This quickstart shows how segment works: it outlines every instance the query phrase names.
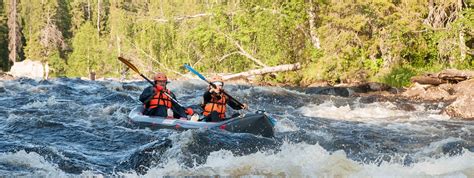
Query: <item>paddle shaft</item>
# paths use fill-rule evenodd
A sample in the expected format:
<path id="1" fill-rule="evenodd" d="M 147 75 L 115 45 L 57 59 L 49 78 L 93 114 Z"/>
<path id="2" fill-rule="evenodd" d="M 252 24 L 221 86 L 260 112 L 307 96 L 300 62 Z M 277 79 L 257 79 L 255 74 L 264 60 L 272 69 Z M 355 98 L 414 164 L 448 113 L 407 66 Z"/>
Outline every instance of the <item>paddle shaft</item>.
<path id="1" fill-rule="evenodd" d="M 190 66 L 186 64 L 184 64 L 185 68 L 186 68 L 191 71 L 191 72 L 195 74 L 200 78 L 205 81 L 209 84 L 214 88 L 217 88 L 217 86 L 211 82 L 209 81 L 202 75 Z M 222 89 L 222 93 L 231 100 L 232 100 L 236 103 L 242 108 L 244 108 L 244 105 L 240 102 L 234 98 L 226 92 L 223 90 Z"/>

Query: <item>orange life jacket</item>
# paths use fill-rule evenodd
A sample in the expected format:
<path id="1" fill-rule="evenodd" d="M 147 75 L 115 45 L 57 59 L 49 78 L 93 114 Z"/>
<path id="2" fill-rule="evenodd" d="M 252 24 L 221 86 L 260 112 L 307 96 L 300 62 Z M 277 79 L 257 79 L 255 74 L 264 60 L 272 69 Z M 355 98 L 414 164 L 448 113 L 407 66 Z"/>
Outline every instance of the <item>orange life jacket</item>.
<path id="1" fill-rule="evenodd" d="M 203 114 L 204 116 L 208 116 L 212 111 L 216 111 L 219 115 L 220 120 L 221 119 L 225 119 L 225 116 L 227 99 L 222 93 L 221 95 L 221 99 L 217 100 L 216 97 L 212 97 L 209 103 L 206 103 L 205 107 L 204 105 L 204 110 Z"/>
<path id="2" fill-rule="evenodd" d="M 156 93 L 150 101 L 145 106 L 146 109 L 148 104 L 148 108 L 151 109 L 155 108 L 159 106 L 166 106 L 167 108 L 171 108 L 172 106 L 171 98 L 170 98 L 166 95 L 165 95 L 163 91 L 159 91 L 161 92 Z M 169 94 L 167 95 L 171 95 L 169 91 L 166 90 L 165 92 Z"/>

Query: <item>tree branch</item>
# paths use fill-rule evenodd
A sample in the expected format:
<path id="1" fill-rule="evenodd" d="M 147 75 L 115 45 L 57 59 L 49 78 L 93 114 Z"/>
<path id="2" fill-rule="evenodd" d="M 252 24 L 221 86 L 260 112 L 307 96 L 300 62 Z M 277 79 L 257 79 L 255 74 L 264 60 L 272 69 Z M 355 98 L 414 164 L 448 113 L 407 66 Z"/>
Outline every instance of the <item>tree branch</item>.
<path id="1" fill-rule="evenodd" d="M 288 64 L 271 67 L 267 67 L 260 69 L 251 70 L 244 72 L 223 76 L 223 79 L 226 80 L 234 79 L 239 78 L 246 78 L 250 76 L 256 75 L 260 75 L 268 73 L 278 72 L 289 71 L 299 70 L 301 68 L 301 64 L 300 63 L 296 63 L 294 64 Z"/>
<path id="2" fill-rule="evenodd" d="M 230 53 L 223 56 L 217 61 L 220 62 L 221 62 L 226 58 L 232 55 L 240 53 L 236 51 L 231 53 Z"/>
<path id="3" fill-rule="evenodd" d="M 172 18 L 174 22 L 175 21 L 180 21 L 188 19 L 197 18 L 201 17 L 214 16 L 214 14 L 204 13 L 200 13 L 202 14 L 198 14 L 187 16 L 176 17 Z M 152 19 L 155 20 L 156 22 L 165 23 L 170 21 L 170 19 L 158 18 L 154 18 L 156 19 Z"/>
<path id="4" fill-rule="evenodd" d="M 229 40 L 238 48 L 240 52 L 239 53 L 243 55 L 253 61 L 259 65 L 263 67 L 268 67 L 268 66 L 259 60 L 254 57 L 250 54 L 235 40 L 226 34 L 220 31 L 219 32 L 221 33 Z"/>

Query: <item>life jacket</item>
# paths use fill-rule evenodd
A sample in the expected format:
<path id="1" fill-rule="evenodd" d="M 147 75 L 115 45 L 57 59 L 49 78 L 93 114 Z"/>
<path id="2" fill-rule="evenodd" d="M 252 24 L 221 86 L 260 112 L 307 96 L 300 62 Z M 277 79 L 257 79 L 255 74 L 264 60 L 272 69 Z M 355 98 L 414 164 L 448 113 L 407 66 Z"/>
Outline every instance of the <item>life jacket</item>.
<path id="1" fill-rule="evenodd" d="M 209 103 L 206 103 L 205 107 L 204 105 L 204 110 L 203 114 L 204 116 L 208 116 L 212 111 L 216 111 L 219 115 L 218 115 L 220 119 L 225 119 L 225 116 L 227 99 L 222 93 L 221 95 L 221 99 L 218 100 L 216 97 L 212 97 Z"/>
<path id="2" fill-rule="evenodd" d="M 145 108 L 151 109 L 155 108 L 159 106 L 164 106 L 167 108 L 171 108 L 172 106 L 171 98 L 166 95 L 165 95 L 163 91 L 159 91 L 161 92 L 156 93 L 153 97 L 149 102 L 145 104 Z M 164 91 L 169 94 L 167 95 L 171 95 L 169 91 L 168 90 Z"/>

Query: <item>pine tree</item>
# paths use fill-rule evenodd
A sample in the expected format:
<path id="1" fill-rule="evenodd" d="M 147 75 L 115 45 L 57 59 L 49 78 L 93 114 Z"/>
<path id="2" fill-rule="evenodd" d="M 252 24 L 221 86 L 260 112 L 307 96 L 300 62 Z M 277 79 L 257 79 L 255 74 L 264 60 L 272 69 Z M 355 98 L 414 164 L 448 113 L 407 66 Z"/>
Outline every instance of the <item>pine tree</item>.
<path id="1" fill-rule="evenodd" d="M 0 70 L 6 71 L 9 67 L 8 50 L 8 30 L 6 9 L 6 1 L 5 3 L 1 0 L 0 1 Z"/>

